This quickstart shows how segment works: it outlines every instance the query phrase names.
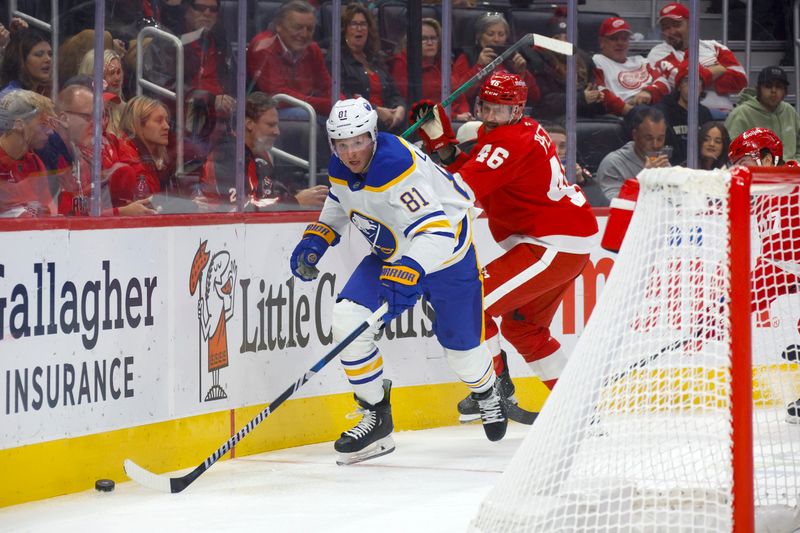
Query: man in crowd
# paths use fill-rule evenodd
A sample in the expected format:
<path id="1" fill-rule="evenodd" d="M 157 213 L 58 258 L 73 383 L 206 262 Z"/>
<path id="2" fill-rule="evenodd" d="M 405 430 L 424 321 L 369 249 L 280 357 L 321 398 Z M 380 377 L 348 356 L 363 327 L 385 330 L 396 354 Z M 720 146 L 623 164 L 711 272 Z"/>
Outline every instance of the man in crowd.
<path id="1" fill-rule="evenodd" d="M 655 108 L 644 107 L 636 111 L 631 122 L 633 139 L 617 150 L 610 153 L 601 161 L 596 175 L 597 181 L 606 197 L 609 201 L 617 197 L 622 185 L 627 179 L 635 177 L 644 168 L 670 167 L 669 159 L 670 151 L 665 145 L 667 125 L 663 112 Z"/>
<path id="2" fill-rule="evenodd" d="M 248 45 L 247 62 L 248 74 L 258 89 L 268 94 L 287 94 L 310 103 L 319 115 L 327 116 L 331 108 L 330 84 L 331 80 L 323 55 L 318 44 L 312 40 L 314 30 L 316 23 L 316 9 L 304 0 L 291 0 L 280 7 L 272 23 L 275 31 L 267 30 L 255 36 Z M 281 118 L 307 118 L 305 111 L 292 109 L 281 111 Z"/>
<path id="3" fill-rule="evenodd" d="M 280 134 L 278 113 L 275 100 L 264 93 L 256 91 L 248 96 L 245 109 L 245 205 L 247 210 L 274 208 L 280 205 L 299 205 L 311 208 L 321 208 L 328 193 L 328 186 L 322 185 L 295 191 L 288 185 L 275 177 L 275 169 L 269 151 Z M 201 191 L 205 200 L 197 199 L 199 203 L 209 202 L 222 205 L 223 210 L 236 210 L 235 157 L 236 144 L 232 138 L 218 146 L 203 166 L 201 177 Z"/>
<path id="4" fill-rule="evenodd" d="M 710 109 L 715 119 L 720 119 L 727 115 L 734 106 L 729 95 L 737 93 L 747 86 L 747 77 L 743 68 L 729 48 L 713 40 L 699 40 L 699 63 L 710 70 L 712 80 L 701 103 Z M 664 42 L 657 44 L 648 55 L 647 60 L 651 67 L 658 70 L 674 85 L 681 63 L 688 60 L 689 31 L 688 27 L 689 11 L 684 5 L 674 2 L 666 5 L 659 11 L 659 22 Z"/>
<path id="5" fill-rule="evenodd" d="M 776 134 L 782 142 L 784 158 L 788 160 L 797 160 L 800 156 L 800 117 L 791 104 L 784 101 L 789 83 L 785 71 L 777 66 L 771 66 L 763 69 L 759 74 L 756 89 L 746 88 L 741 92 L 738 104 L 726 119 L 725 124 L 731 137 L 735 138 L 745 131 L 754 127 L 768 128 Z"/>
<path id="6" fill-rule="evenodd" d="M 93 128 L 93 107 L 94 95 L 91 89 L 76 82 L 63 88 L 57 97 L 55 127 L 45 146 L 37 151 L 48 170 L 58 176 L 58 186 L 57 206 L 58 214 L 69 216 L 89 216 L 92 185 L 92 163 L 94 155 Z M 148 200 L 136 200 L 125 206 L 112 209 L 107 180 L 104 176 L 101 180 L 101 206 L 103 215 L 120 215 L 137 216 L 156 214 Z M 108 169 L 116 162 L 113 148 L 103 137 L 102 169 Z"/>
<path id="7" fill-rule="evenodd" d="M 600 53 L 594 55 L 592 59 L 595 64 L 595 80 L 599 89 L 603 91 L 606 108 L 610 113 L 622 116 L 626 115 L 635 105 L 646 104 L 655 104 L 671 92 L 670 82 L 661 76 L 661 72 L 651 67 L 643 56 L 636 55 L 628 56 L 631 31 L 628 22 L 618 17 L 609 17 L 600 25 L 599 34 Z"/>

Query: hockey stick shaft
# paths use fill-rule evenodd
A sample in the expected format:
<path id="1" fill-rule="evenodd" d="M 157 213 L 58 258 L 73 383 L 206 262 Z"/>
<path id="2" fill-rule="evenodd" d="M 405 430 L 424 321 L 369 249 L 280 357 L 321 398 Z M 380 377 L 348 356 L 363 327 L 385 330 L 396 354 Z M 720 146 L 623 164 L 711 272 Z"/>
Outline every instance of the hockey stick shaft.
<path id="1" fill-rule="evenodd" d="M 573 55 L 573 44 L 537 34 L 531 33 L 525 35 L 501 54 L 498 56 L 465 82 L 452 93 L 446 99 L 441 102 L 442 107 L 446 108 L 462 94 L 493 71 L 495 68 L 509 58 L 524 46 L 534 44 L 539 47 L 544 48 L 566 55 Z M 432 116 L 433 112 L 432 110 L 427 113 L 400 135 L 406 139 L 414 132 L 427 120 Z"/>
<path id="2" fill-rule="evenodd" d="M 139 466 L 127 458 L 124 464 L 125 470 L 130 478 L 145 486 L 165 492 L 177 493 L 181 492 L 230 450 L 237 443 L 250 433 L 253 429 L 280 406 L 360 335 L 379 321 L 388 310 L 388 303 L 384 303 L 336 346 L 276 398 L 263 410 L 194 469 L 184 476 L 173 478 L 168 478 L 154 474 Z"/>
<path id="3" fill-rule="evenodd" d="M 605 379 L 605 386 L 612 385 L 631 373 L 632 372 L 638 369 L 643 368 L 663 355 L 674 351 L 685 346 L 685 345 L 693 340 L 690 338 L 682 338 L 676 340 L 657 351 L 647 356 L 646 356 L 631 364 L 623 370 Z"/>

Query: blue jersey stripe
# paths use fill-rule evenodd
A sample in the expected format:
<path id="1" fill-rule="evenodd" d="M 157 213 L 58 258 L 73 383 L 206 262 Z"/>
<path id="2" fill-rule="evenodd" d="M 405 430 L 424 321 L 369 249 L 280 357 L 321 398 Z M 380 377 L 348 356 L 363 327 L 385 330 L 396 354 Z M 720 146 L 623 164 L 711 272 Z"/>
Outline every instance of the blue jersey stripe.
<path id="1" fill-rule="evenodd" d="M 414 229 L 427 220 L 432 218 L 441 216 L 446 218 L 445 211 L 439 210 L 428 214 L 418 219 L 404 230 L 404 235 L 407 237 Z"/>

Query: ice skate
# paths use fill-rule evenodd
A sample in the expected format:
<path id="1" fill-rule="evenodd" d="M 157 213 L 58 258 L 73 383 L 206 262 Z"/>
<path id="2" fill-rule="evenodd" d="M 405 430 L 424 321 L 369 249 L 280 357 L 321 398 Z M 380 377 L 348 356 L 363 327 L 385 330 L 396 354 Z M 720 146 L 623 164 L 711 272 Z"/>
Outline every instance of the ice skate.
<path id="1" fill-rule="evenodd" d="M 335 450 L 340 453 L 336 461 L 338 465 L 349 465 L 391 453 L 396 448 L 392 438 L 393 424 L 391 411 L 390 398 L 391 380 L 383 380 L 384 397 L 382 401 L 373 405 L 355 398 L 360 407 L 356 414 L 361 414 L 362 418 L 358 424 L 349 430 L 344 432 L 334 444 Z"/>
<path id="2" fill-rule="evenodd" d="M 504 365 L 504 369 L 501 374 L 497 377 L 500 393 L 507 403 L 516 405 L 518 402 L 514 395 L 515 393 L 515 387 L 509 373 L 507 362 L 507 357 L 505 351 L 501 351 L 501 355 Z M 479 407 L 477 403 L 473 398 L 471 393 L 459 402 L 457 407 L 459 414 L 459 422 L 464 423 L 469 423 L 481 420 L 481 415 Z"/>
<path id="3" fill-rule="evenodd" d="M 800 424 L 800 398 L 787 406 L 787 411 L 786 422 L 792 424 Z"/>
<path id="4" fill-rule="evenodd" d="M 508 420 L 506 413 L 505 403 L 501 398 L 497 391 L 497 383 L 495 386 L 482 393 L 471 393 L 472 398 L 477 404 L 480 410 L 483 427 L 487 437 L 491 441 L 498 441 L 502 439 L 506 432 Z"/>

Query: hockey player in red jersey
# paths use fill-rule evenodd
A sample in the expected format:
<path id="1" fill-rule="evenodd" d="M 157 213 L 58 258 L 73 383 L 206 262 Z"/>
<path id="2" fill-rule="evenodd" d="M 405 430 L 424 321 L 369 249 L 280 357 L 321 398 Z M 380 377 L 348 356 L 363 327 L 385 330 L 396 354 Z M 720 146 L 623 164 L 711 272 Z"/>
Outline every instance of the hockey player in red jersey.
<path id="1" fill-rule="evenodd" d="M 792 194 L 760 195 L 754 201 L 752 209 L 756 220 L 760 242 L 760 253 L 753 268 L 752 281 L 752 312 L 760 314 L 767 312 L 775 299 L 786 294 L 797 294 L 800 283 L 800 240 L 797 235 L 800 218 L 800 207 L 796 190 Z M 796 166 L 796 162 L 783 162 L 783 145 L 775 133 L 768 129 L 759 127 L 745 131 L 732 141 L 729 150 L 730 164 L 749 166 L 780 166 L 785 164 Z M 800 398 L 787 406 L 787 422 L 800 425 Z M 793 344 L 785 348 L 781 356 L 786 360 L 796 362 L 800 356 L 800 346 Z"/>
<path id="2" fill-rule="evenodd" d="M 527 98 L 527 86 L 519 76 L 500 71 L 490 76 L 481 88 L 476 106 L 477 115 L 482 122 L 476 143 L 469 154 L 462 153 L 455 145 L 455 136 L 443 107 L 428 101 L 419 102 L 412 108 L 411 117 L 414 122 L 433 108 L 433 117 L 421 125 L 420 136 L 429 152 L 437 151 L 448 170 L 459 175 L 471 189 L 487 216 L 492 236 L 506 252 L 483 268 L 484 281 L 487 343 L 493 355 L 503 394 L 510 399 L 514 391 L 500 346 L 497 325 L 492 317 L 502 317 L 500 330 L 549 389 L 554 386 L 566 362 L 566 358 L 557 340 L 550 336 L 549 326 L 565 292 L 582 271 L 598 238 L 598 223 L 580 187 L 568 183 L 554 144 L 545 130 L 535 120 L 523 116 L 522 110 Z M 469 397 L 458 404 L 462 422 L 478 418 L 478 410 Z"/>

